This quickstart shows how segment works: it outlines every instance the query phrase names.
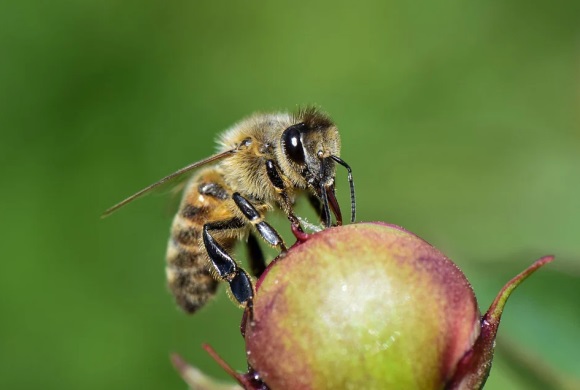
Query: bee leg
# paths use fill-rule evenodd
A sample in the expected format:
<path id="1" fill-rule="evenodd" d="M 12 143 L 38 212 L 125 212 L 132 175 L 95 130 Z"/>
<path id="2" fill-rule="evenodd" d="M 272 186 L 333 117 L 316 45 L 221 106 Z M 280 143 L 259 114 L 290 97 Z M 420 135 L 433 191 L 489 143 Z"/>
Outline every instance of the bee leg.
<path id="1" fill-rule="evenodd" d="M 220 230 L 240 228 L 244 226 L 243 221 L 236 218 L 231 220 L 211 223 L 206 223 L 203 228 L 203 241 L 211 262 L 219 278 L 228 282 L 230 286 L 231 293 L 240 305 L 250 307 L 254 296 L 254 292 L 251 280 L 248 274 L 237 265 L 235 261 L 227 252 L 213 237 L 209 232 L 211 230 Z"/>
<path id="2" fill-rule="evenodd" d="M 254 234 L 250 234 L 248 238 L 247 247 L 248 261 L 252 274 L 259 278 L 264 271 L 266 267 L 265 257 L 256 237 Z"/>
<path id="3" fill-rule="evenodd" d="M 326 214 L 324 207 L 322 207 L 322 203 L 319 198 L 314 195 L 310 194 L 312 195 L 309 195 L 308 199 L 311 205 L 319 216 L 320 221 L 324 221 L 327 219 Z"/>
<path id="4" fill-rule="evenodd" d="M 249 309 L 251 319 L 253 316 L 253 305 L 254 291 L 252 283 L 249 275 L 242 269 L 238 269 L 239 271 L 229 283 L 232 294 L 237 301 L 242 305 Z"/>
<path id="5" fill-rule="evenodd" d="M 282 201 L 280 205 L 282 209 L 286 214 L 291 223 L 297 227 L 299 231 L 302 231 L 299 220 L 293 212 L 292 207 L 292 203 L 289 198 L 286 192 L 286 188 L 284 182 L 274 161 L 270 159 L 266 161 L 266 169 L 268 177 L 273 186 L 277 189 L 282 199 Z"/>
<path id="6" fill-rule="evenodd" d="M 263 220 L 263 218 L 254 206 L 248 200 L 238 193 L 237 192 L 232 195 L 232 198 L 240 210 L 250 223 L 255 226 L 258 232 L 267 243 L 274 247 L 278 247 L 282 252 L 286 252 L 287 250 L 283 240 L 273 227 Z"/>

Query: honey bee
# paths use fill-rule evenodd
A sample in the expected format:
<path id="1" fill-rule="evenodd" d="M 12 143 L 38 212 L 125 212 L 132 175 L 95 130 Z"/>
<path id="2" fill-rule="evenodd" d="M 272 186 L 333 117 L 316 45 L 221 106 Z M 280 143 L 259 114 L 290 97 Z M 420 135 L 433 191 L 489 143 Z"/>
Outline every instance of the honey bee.
<path id="1" fill-rule="evenodd" d="M 347 169 L 351 200 L 351 222 L 355 221 L 355 196 L 351 167 L 340 158 L 340 136 L 337 128 L 329 117 L 314 107 L 309 107 L 294 113 L 255 114 L 234 125 L 220 137 L 218 153 L 206 159 L 190 164 L 138 192 L 105 211 L 103 217 L 158 187 L 202 166 L 208 166 L 192 177 L 186 185 L 179 209 L 173 220 L 166 256 L 166 274 L 169 287 L 180 307 L 189 313 L 197 312 L 215 293 L 219 279 L 228 282 L 230 298 L 242 307 L 252 308 L 254 289 L 250 276 L 229 254 L 238 240 L 247 239 L 250 267 L 254 276 L 259 276 L 266 266 L 255 232 L 270 245 L 285 253 L 287 248 L 281 236 L 264 218 L 265 214 L 274 208 L 280 209 L 288 218 L 294 230 L 301 231 L 300 220 L 293 212 L 296 196 L 301 192 L 307 192 L 325 227 L 331 226 L 331 210 L 338 226 L 342 224 L 342 216 L 335 194 L 335 162 Z"/>

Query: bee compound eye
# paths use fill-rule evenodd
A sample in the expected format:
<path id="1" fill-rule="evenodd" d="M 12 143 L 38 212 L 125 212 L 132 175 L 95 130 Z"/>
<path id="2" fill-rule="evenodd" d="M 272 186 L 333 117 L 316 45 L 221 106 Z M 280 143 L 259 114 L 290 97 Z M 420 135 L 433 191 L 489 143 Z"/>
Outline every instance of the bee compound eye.
<path id="1" fill-rule="evenodd" d="M 285 153 L 292 161 L 298 164 L 305 164 L 305 156 L 303 147 L 301 139 L 301 132 L 300 128 L 304 125 L 300 124 L 301 125 L 295 125 L 288 128 L 284 131 L 282 138 L 283 145 Z"/>

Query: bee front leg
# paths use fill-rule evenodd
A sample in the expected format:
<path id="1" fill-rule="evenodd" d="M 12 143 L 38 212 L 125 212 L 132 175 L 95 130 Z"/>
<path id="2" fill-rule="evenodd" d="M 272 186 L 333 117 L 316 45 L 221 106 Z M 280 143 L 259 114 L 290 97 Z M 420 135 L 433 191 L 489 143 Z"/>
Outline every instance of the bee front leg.
<path id="1" fill-rule="evenodd" d="M 282 209 L 286 214 L 291 223 L 298 228 L 299 231 L 302 231 L 298 217 L 293 213 L 292 207 L 292 203 L 289 197 L 281 175 L 280 174 L 276 164 L 273 160 L 266 160 L 266 171 L 269 179 L 272 184 L 278 191 L 281 197 L 280 205 Z"/>
<path id="2" fill-rule="evenodd" d="M 258 232 L 265 241 L 272 246 L 280 248 L 281 251 L 285 253 L 287 249 L 282 238 L 272 226 L 263 220 L 262 216 L 256 208 L 248 200 L 238 193 L 237 192 L 232 195 L 233 200 L 244 216 L 248 219 L 251 224 L 255 226 Z"/>
<path id="3" fill-rule="evenodd" d="M 254 289 L 249 275 L 237 265 L 235 261 L 227 252 L 213 237 L 208 231 L 215 230 L 236 229 L 244 226 L 244 222 L 237 218 L 230 220 L 210 223 L 206 223 L 203 228 L 203 242 L 211 262 L 219 278 L 228 282 L 230 286 L 231 293 L 240 305 L 251 308 L 254 295 Z"/>
<path id="4" fill-rule="evenodd" d="M 312 194 L 310 194 L 308 198 L 309 202 L 315 211 L 318 217 L 320 222 L 326 221 L 327 219 L 326 213 L 324 207 L 322 207 L 322 203 L 318 197 Z"/>

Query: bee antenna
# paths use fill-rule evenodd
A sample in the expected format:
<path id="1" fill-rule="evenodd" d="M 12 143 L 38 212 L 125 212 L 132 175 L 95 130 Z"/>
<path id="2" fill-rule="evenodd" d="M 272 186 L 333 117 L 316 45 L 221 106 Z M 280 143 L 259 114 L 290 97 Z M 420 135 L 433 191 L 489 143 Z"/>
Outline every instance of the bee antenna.
<path id="1" fill-rule="evenodd" d="M 344 161 L 337 156 L 331 155 L 330 157 L 336 162 L 346 168 L 348 173 L 348 179 L 350 188 L 351 206 L 351 223 L 355 223 L 356 213 L 356 209 L 355 194 L 354 183 L 352 175 L 352 171 L 349 165 Z"/>

